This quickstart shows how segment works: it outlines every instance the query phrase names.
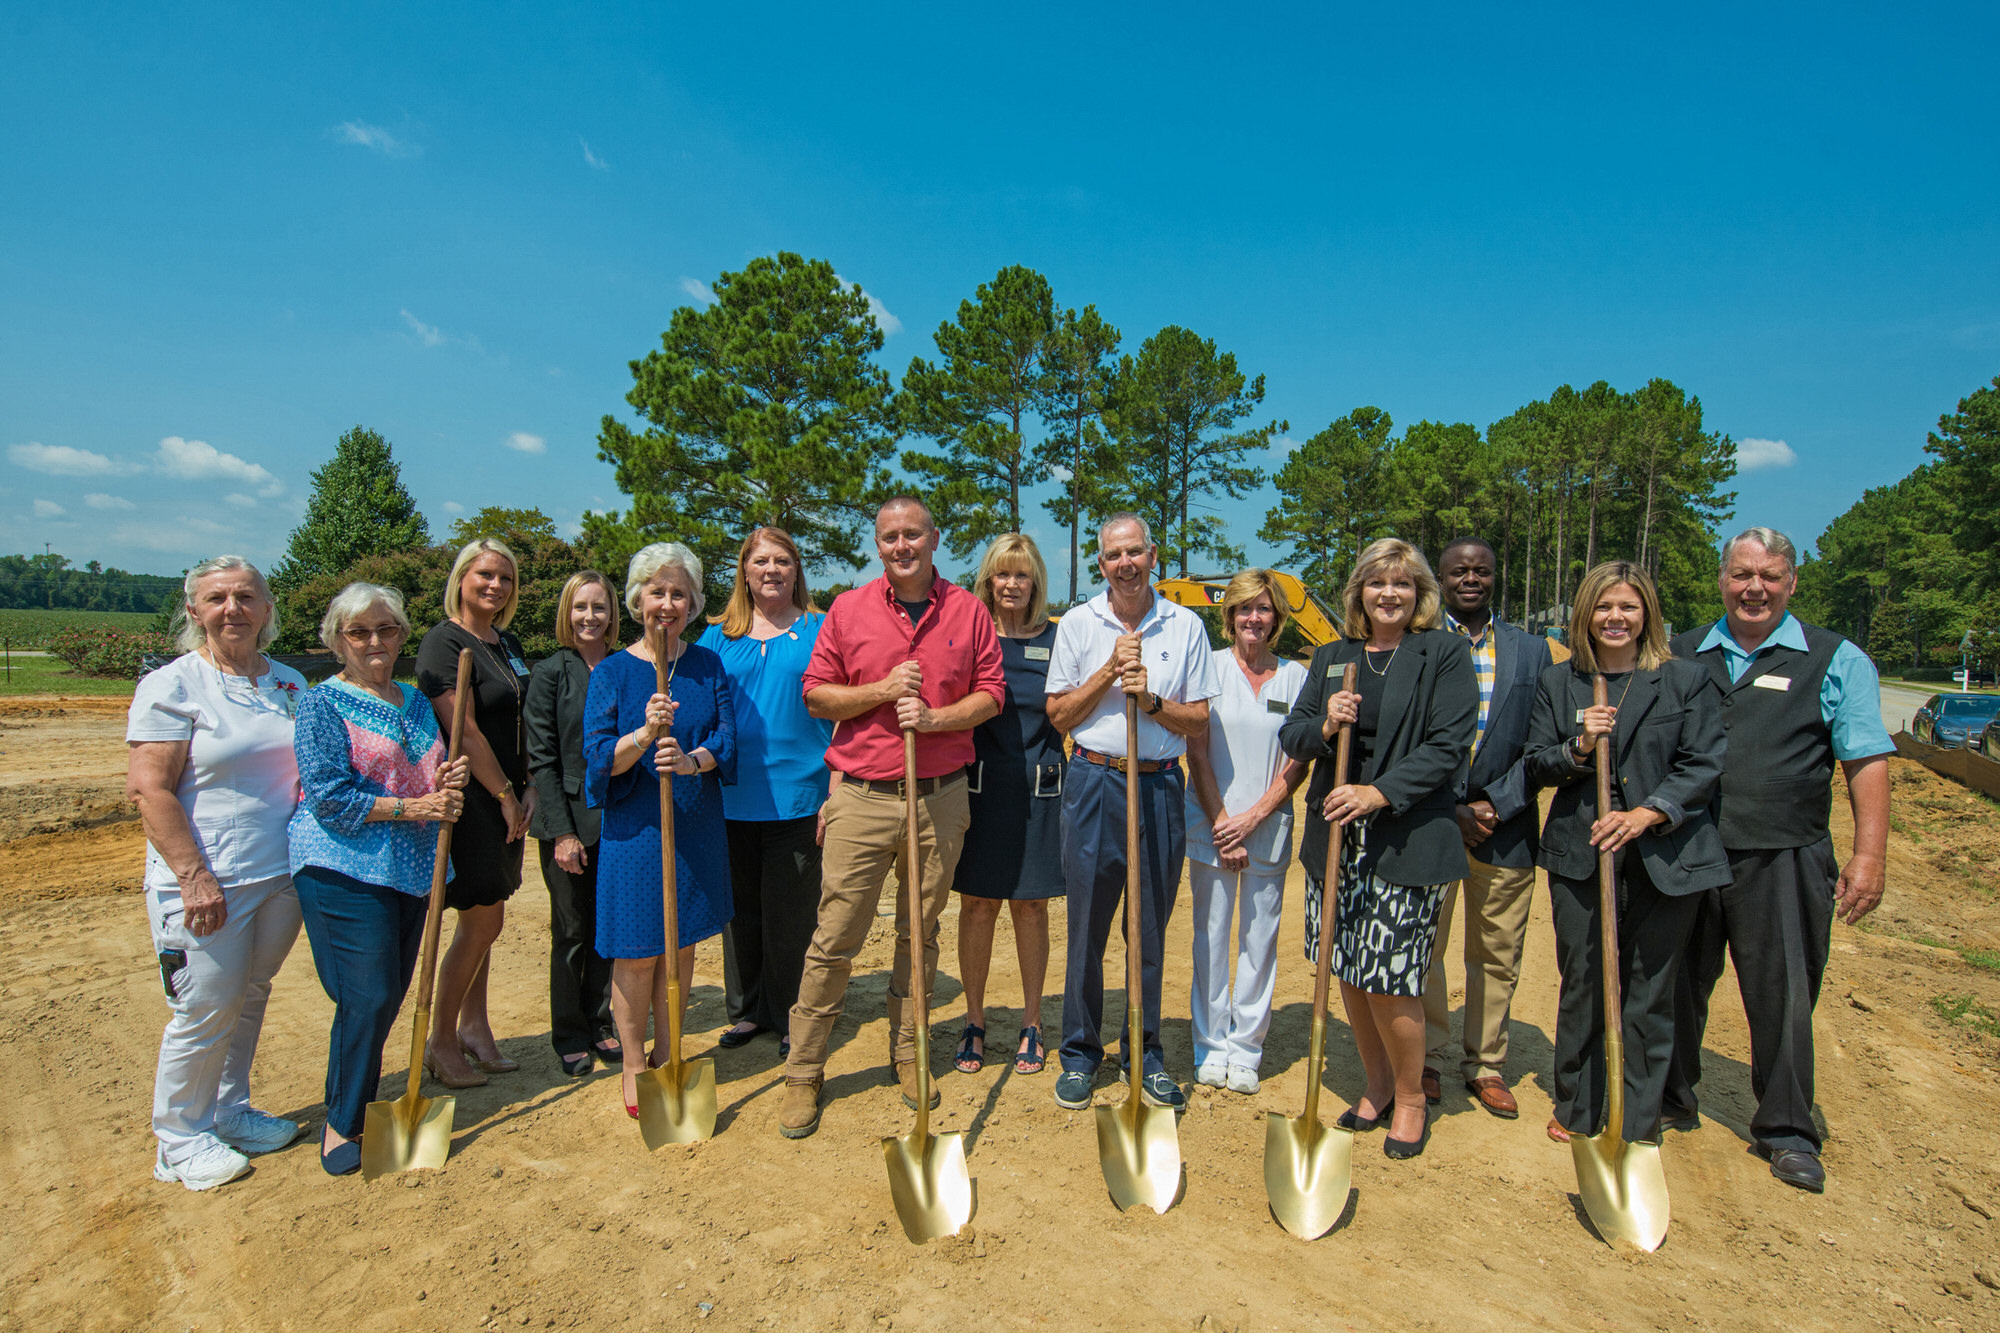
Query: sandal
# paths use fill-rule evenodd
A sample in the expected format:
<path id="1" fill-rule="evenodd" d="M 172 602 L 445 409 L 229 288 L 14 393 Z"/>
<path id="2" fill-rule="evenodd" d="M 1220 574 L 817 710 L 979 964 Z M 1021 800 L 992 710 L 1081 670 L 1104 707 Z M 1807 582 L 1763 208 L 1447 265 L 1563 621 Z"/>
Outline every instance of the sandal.
<path id="1" fill-rule="evenodd" d="M 1547 1135 L 1550 1140 L 1557 1143 L 1567 1143 L 1572 1141 L 1572 1134 L 1560 1124 L 1556 1117 L 1551 1116 L 1546 1128 Z"/>
<path id="2" fill-rule="evenodd" d="M 1041 1073 L 1045 1067 L 1045 1052 L 1039 1037 L 1039 1028 L 1035 1026 L 1023 1028 L 1021 1034 L 1024 1045 L 1015 1058 L 1015 1073 L 1025 1075 Z"/>
<path id="3" fill-rule="evenodd" d="M 982 1046 L 986 1031 L 982 1028 L 968 1023 L 963 1030 L 961 1044 L 953 1062 L 955 1070 L 967 1074 L 974 1074 L 983 1070 L 984 1058 L 982 1052 L 973 1050 L 973 1042 L 978 1041 Z"/>

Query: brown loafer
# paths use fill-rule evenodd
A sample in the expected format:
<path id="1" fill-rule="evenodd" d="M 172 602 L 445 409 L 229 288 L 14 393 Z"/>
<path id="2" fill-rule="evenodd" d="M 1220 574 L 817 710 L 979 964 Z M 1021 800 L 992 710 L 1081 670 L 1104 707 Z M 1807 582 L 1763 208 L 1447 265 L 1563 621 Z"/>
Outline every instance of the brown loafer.
<path id="1" fill-rule="evenodd" d="M 910 1109 L 917 1110 L 917 1063 L 913 1060 L 897 1062 L 896 1071 L 903 1102 Z M 940 1105 L 941 1099 L 935 1080 L 931 1080 L 929 1107 L 934 1110 Z"/>
<path id="2" fill-rule="evenodd" d="M 1519 1117 L 1518 1103 L 1499 1076 L 1485 1076 L 1467 1081 L 1466 1087 L 1486 1110 L 1499 1118 L 1512 1119 Z"/>
<path id="3" fill-rule="evenodd" d="M 812 1135 L 818 1127 L 821 1115 L 819 1097 L 823 1080 L 818 1077 L 807 1079 L 788 1079 L 780 1113 L 779 1124 L 781 1135 L 788 1139 L 800 1139 Z"/>
<path id="4" fill-rule="evenodd" d="M 1569 1143 L 1573 1137 L 1559 1122 L 1553 1115 L 1547 1124 L 1546 1131 L 1550 1140 L 1557 1143 Z"/>
<path id="5" fill-rule="evenodd" d="M 1442 1095 L 1441 1076 L 1438 1070 L 1427 1067 L 1422 1071 L 1421 1084 L 1423 1093 L 1427 1103 L 1433 1105 L 1441 1104 Z"/>

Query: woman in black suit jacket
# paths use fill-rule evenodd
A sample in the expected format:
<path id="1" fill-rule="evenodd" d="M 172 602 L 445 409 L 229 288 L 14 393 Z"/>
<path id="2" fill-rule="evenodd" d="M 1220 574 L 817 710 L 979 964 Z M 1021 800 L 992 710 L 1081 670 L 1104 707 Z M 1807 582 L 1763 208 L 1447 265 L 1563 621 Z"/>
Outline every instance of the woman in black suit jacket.
<path id="1" fill-rule="evenodd" d="M 551 899 L 550 996 L 553 1044 L 567 1075 L 584 1078 L 593 1070 L 593 1058 L 618 1066 L 623 1059 L 608 1002 L 612 965 L 595 950 L 596 851 L 601 813 L 585 805 L 582 742 L 584 708 L 591 671 L 615 648 L 618 629 L 617 600 L 604 574 L 588 569 L 567 580 L 557 608 L 556 636 L 562 648 L 533 667 L 526 693 L 524 723 L 529 767 L 538 802 L 529 831 L 537 838 L 541 868 Z"/>
<path id="2" fill-rule="evenodd" d="M 1329 820 L 1347 826 L 1336 884 L 1332 962 L 1368 1080 L 1362 1098 L 1339 1122 L 1348 1129 L 1390 1128 L 1384 1151 L 1393 1159 L 1417 1156 L 1428 1137 L 1428 1118 L 1421 1080 L 1425 1054 L 1423 991 L 1445 889 L 1467 874 L 1467 858 L 1455 815 L 1455 793 L 1465 770 L 1476 730 L 1479 689 L 1465 638 L 1439 628 L 1439 586 L 1423 555 L 1407 542 L 1384 538 L 1364 550 L 1344 590 L 1344 640 L 1317 649 L 1305 684 L 1280 734 L 1288 756 L 1313 763 L 1300 861 L 1315 885 L 1328 874 Z M 1338 726 L 1355 723 L 1349 781 L 1336 786 L 1332 770 Z M 1358 693 L 1338 689 L 1345 663 L 1359 661 Z"/>
<path id="3" fill-rule="evenodd" d="M 1609 1093 L 1604 1064 L 1599 849 L 1611 849 L 1618 860 L 1618 931 L 1623 1008 L 1626 1141 L 1656 1141 L 1661 1133 L 1663 1093 L 1674 1046 L 1674 980 L 1702 890 L 1729 884 L 1731 874 L 1713 812 L 1726 744 L 1717 686 L 1701 664 L 1671 659 L 1654 586 L 1643 570 L 1627 562 L 1609 562 L 1585 574 L 1569 627 L 1574 656 L 1542 673 L 1525 756 L 1530 782 L 1556 788 L 1542 837 L 1539 863 L 1549 874 L 1561 985 L 1555 1045 L 1555 1112 L 1547 1131 L 1553 1140 L 1599 1132 Z M 1610 736 L 1614 765 L 1611 811 L 1597 810 L 1595 744 Z M 1592 673 L 1606 675 L 1611 703 L 1593 703 Z"/>

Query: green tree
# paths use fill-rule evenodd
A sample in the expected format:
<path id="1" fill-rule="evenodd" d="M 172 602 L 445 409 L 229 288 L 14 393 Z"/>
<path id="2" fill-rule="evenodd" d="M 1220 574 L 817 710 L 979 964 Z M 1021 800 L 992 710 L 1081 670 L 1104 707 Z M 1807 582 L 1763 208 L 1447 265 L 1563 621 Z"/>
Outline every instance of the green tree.
<path id="1" fill-rule="evenodd" d="M 788 253 L 753 259 L 741 272 L 723 272 L 714 284 L 713 305 L 677 309 L 657 351 L 630 365 L 636 383 L 626 399 L 648 425 L 636 432 L 607 414 L 600 425 L 599 453 L 616 467 L 616 483 L 633 501 L 626 514 L 587 514 L 584 541 L 595 555 L 620 562 L 645 541 L 673 538 L 692 546 L 711 573 L 726 575 L 743 533 L 762 523 L 790 532 L 809 567 L 865 564 L 861 537 L 889 480 L 886 468 L 896 438 L 888 376 L 870 360 L 884 342 L 864 293 L 840 281 L 829 263 Z"/>
<path id="2" fill-rule="evenodd" d="M 343 571 L 365 556 L 395 552 L 425 545 L 430 541 L 429 527 L 403 483 L 389 443 L 376 431 L 358 425 L 341 436 L 332 459 L 311 475 L 313 485 L 302 524 L 291 533 L 287 554 L 270 576 L 274 589 L 294 588 L 314 577 Z"/>
<path id="3" fill-rule="evenodd" d="M 913 357 L 904 375 L 896 406 L 907 430 L 938 442 L 939 451 L 911 450 L 902 453 L 902 466 L 923 484 L 927 499 L 953 553 L 962 558 L 1000 534 L 1022 530 L 1022 491 L 1048 479 L 1047 462 L 1027 445 L 1022 423 L 1035 409 L 1045 346 L 1053 327 L 1053 293 L 1045 277 L 1018 264 L 1003 269 L 959 307 L 956 320 L 941 323 L 933 337 L 941 357 L 937 364 Z"/>
<path id="4" fill-rule="evenodd" d="M 1377 407 L 1361 407 L 1343 416 L 1293 450 L 1274 478 L 1280 501 L 1268 513 L 1258 535 L 1261 540 L 1290 548 L 1287 563 L 1299 569 L 1302 580 L 1336 599 L 1361 548 L 1381 533 L 1387 513 L 1391 416 Z"/>
<path id="5" fill-rule="evenodd" d="M 537 508 L 522 509 L 489 506 L 453 521 L 449 533 L 449 542 L 459 547 L 481 538 L 496 538 L 513 545 L 524 541 L 555 540 L 558 535 L 554 521 Z"/>
<path id="6" fill-rule="evenodd" d="M 1056 319 L 1043 351 L 1044 374 L 1037 388 L 1037 406 L 1049 430 L 1037 453 L 1044 467 L 1061 480 L 1061 490 L 1043 505 L 1053 518 L 1069 527 L 1069 604 L 1077 603 L 1082 521 L 1098 521 L 1115 511 L 1115 458 L 1102 423 L 1112 389 L 1114 370 L 1111 361 L 1122 339 L 1119 331 L 1101 318 L 1093 305 L 1081 311 L 1066 310 Z"/>
<path id="7" fill-rule="evenodd" d="M 1149 519 L 1160 547 L 1162 566 L 1174 565 L 1185 576 L 1191 556 L 1205 552 L 1225 563 L 1242 562 L 1245 554 L 1226 540 L 1224 520 L 1200 501 L 1206 497 L 1241 498 L 1265 479 L 1261 469 L 1241 463 L 1246 454 L 1265 448 L 1288 424 L 1278 419 L 1243 432 L 1229 429 L 1260 406 L 1266 393 L 1264 375 L 1249 379 L 1239 370 L 1233 353 L 1218 353 L 1215 343 L 1179 326 L 1169 326 L 1145 341 L 1137 357 L 1125 356 L 1119 365 L 1109 420 L 1123 455 L 1123 485 L 1133 509 Z"/>
<path id="8" fill-rule="evenodd" d="M 1436 560 L 1447 542 L 1461 535 L 1486 535 L 1480 531 L 1491 514 L 1496 457 L 1482 439 L 1478 428 L 1469 424 L 1420 421 L 1408 427 L 1388 454 L 1389 522 L 1394 531 Z"/>
<path id="9" fill-rule="evenodd" d="M 1955 413 L 1940 416 L 1938 429 L 1929 435 L 1925 450 L 1938 458 L 1949 471 L 1960 517 L 1954 533 L 1957 548 L 1977 558 L 1978 592 L 1993 591 L 2000 585 L 2000 375 L 1959 402 Z"/>

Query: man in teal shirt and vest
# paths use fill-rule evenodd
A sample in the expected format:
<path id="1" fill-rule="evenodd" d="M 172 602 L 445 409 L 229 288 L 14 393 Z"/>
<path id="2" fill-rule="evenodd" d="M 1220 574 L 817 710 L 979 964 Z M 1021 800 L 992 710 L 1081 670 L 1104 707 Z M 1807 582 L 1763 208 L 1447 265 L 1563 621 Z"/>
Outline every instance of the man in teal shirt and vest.
<path id="1" fill-rule="evenodd" d="M 1704 894 L 1678 979 L 1674 1060 L 1664 1099 L 1666 1125 L 1689 1130 L 1697 1124 L 1695 1092 L 1710 995 L 1723 969 L 1724 950 L 1733 958 L 1751 1035 L 1753 1092 L 1759 1101 L 1749 1124 L 1754 1148 L 1784 1183 L 1819 1193 L 1824 1188 L 1820 1133 L 1814 1120 L 1812 1016 L 1828 957 L 1832 919 L 1855 923 L 1877 906 L 1883 894 L 1889 802 L 1888 757 L 1895 749 L 1881 721 L 1879 679 L 1873 663 L 1845 637 L 1798 620 L 1785 609 L 1796 586 L 1796 551 L 1789 538 L 1769 528 L 1752 527 L 1725 545 L 1718 581 L 1726 618 L 1676 637 L 1673 655 L 1704 662 L 1722 690 L 1728 744 L 1717 809 L 1734 883 Z M 1829 828 L 1834 763 L 1844 771 L 1854 823 L 1852 855 L 1843 871 L 1836 859 Z"/>

